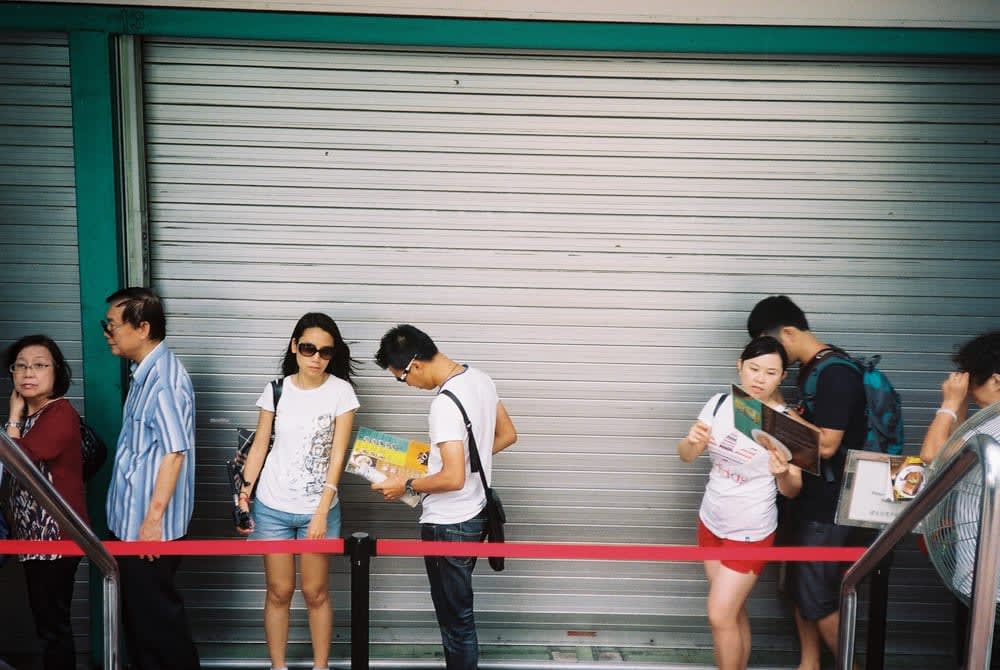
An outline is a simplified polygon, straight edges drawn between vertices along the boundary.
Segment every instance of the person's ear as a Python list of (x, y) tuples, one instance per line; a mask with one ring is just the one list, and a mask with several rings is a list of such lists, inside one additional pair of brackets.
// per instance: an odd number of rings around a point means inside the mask
[(151, 328), (151, 324), (147, 321), (141, 321), (138, 327), (134, 328), (142, 339), (149, 339)]

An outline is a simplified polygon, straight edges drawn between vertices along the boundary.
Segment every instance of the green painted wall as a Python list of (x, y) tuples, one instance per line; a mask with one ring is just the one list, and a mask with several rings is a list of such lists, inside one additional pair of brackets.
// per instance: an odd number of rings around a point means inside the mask
[[(113, 449), (120, 426), (123, 392), (121, 360), (110, 353), (99, 324), (105, 313), (104, 298), (117, 289), (122, 275), (116, 185), (115, 140), (113, 127), (111, 45), (108, 32), (74, 31), (69, 32), (70, 66), (80, 283), (83, 364), (85, 380), (85, 411), (88, 421), (109, 445), (109, 461), (88, 484), (88, 507), (92, 529), (103, 538), (106, 533), (105, 497), (112, 467)], [(100, 574), (92, 566), (90, 586), (91, 660), (99, 664), (103, 656), (102, 583)]]

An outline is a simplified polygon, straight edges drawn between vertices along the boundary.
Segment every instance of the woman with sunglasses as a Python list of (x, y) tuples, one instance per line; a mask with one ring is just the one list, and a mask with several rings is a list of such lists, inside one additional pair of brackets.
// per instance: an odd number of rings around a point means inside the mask
[[(251, 510), (250, 497), (256, 485), (250, 528), (236, 530), (252, 539), (320, 539), (340, 536), (341, 522), (338, 487), (358, 402), (351, 379), (353, 359), (335, 321), (323, 313), (307, 313), (296, 323), (282, 360), (282, 392), (276, 409), (270, 382), (255, 404), (260, 408), (256, 434), (244, 468), (245, 485), (238, 499), (242, 510)], [(285, 670), (290, 606), (296, 582), (295, 556), (291, 554), (264, 555), (266, 582), (264, 625), (272, 669)], [(307, 608), (315, 668), (327, 668), (332, 631), (332, 610), (328, 597), (329, 555), (303, 552), (299, 558), (301, 589)], [(273, 431), (273, 448), (267, 453)]]
[[(707, 450), (712, 466), (699, 513), (697, 536), (699, 547), (765, 547), (773, 545), (777, 522), (776, 496), (778, 492), (787, 497), (797, 497), (802, 485), (801, 469), (790, 464), (779, 450), (766, 448), (735, 429), (731, 394), (716, 394), (706, 403), (686, 436), (676, 445), (681, 460), (689, 463)], [(721, 670), (746, 670), (751, 649), (751, 631), (745, 604), (766, 561), (748, 560), (705, 560), (704, 566), (709, 585), (707, 612), (712, 632), (717, 667)], [(782, 344), (772, 336), (754, 338), (745, 348), (737, 361), (740, 385), (753, 397), (777, 409), (784, 410), (778, 387), (785, 376), (788, 359)]]
[[(14, 440), (61, 496), (84, 522), (88, 521), (82, 467), (80, 420), (78, 413), (64, 395), (70, 387), (71, 370), (57, 344), (45, 335), (32, 335), (21, 338), (9, 347), (6, 353), (6, 364), (13, 383), (5, 432)], [(36, 631), (42, 643), (44, 669), (70, 669), (76, 668), (76, 654), (70, 615), (75, 576), (81, 556), (20, 555)], [(14, 481), (12, 500), (14, 538), (21, 540), (48, 540), (65, 539), (56, 521), (19, 482)]]

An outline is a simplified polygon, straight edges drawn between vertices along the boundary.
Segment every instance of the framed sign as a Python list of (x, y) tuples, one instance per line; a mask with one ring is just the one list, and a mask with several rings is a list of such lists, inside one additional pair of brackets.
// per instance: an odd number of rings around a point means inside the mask
[(891, 456), (887, 454), (856, 450), (849, 450), (835, 520), (840, 525), (881, 529), (890, 524), (923, 486), (923, 466), (917, 457)]

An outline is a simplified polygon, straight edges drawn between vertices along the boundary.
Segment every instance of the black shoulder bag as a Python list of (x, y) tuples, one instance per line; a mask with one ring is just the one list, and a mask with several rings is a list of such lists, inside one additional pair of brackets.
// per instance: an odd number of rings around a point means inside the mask
[[(456, 404), (462, 415), (469, 438), (470, 467), (472, 472), (478, 472), (484, 489), (486, 500), (487, 528), (487, 541), (491, 543), (503, 543), (505, 538), (504, 533), (504, 525), (506, 521), (506, 517), (502, 502), (498, 493), (488, 485), (482, 465), (471, 423), (464, 407), (455, 394), (448, 390), (442, 390), (441, 393), (451, 398)], [(503, 571), (505, 567), (505, 560), (503, 556), (488, 557), (489, 564), (494, 571)]]
[[(237, 448), (233, 458), (225, 463), (227, 478), (231, 487), (234, 503), (233, 518), (236, 525), (241, 528), (248, 528), (250, 524), (250, 516), (239, 508), (239, 497), (243, 486), (247, 483), (244, 477), (244, 467), (255, 437), (256, 431), (243, 428), (237, 428)], [(282, 393), (284, 377), (270, 381), (274, 411), (276, 417), (278, 405)], [(267, 457), (273, 444), (274, 436), (274, 426), (272, 423), (271, 439), (259, 472), (250, 495), (253, 499)]]

